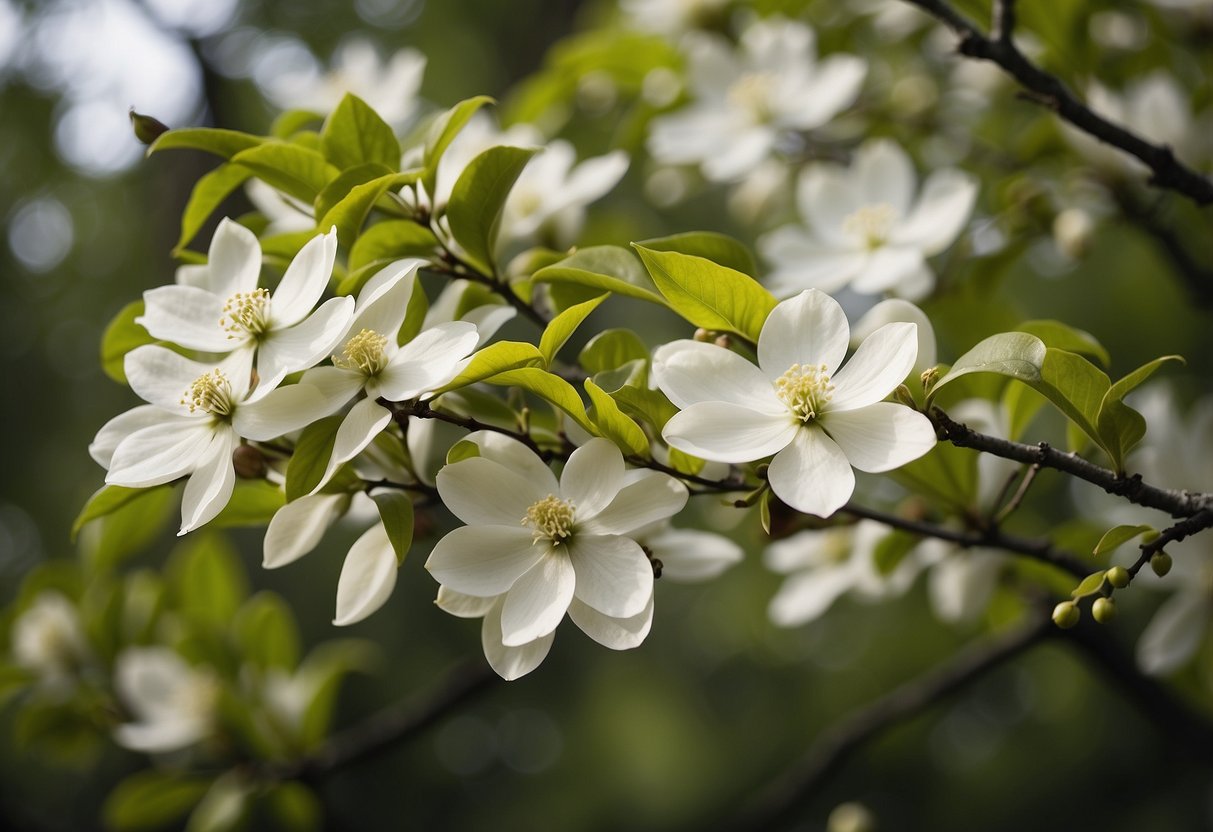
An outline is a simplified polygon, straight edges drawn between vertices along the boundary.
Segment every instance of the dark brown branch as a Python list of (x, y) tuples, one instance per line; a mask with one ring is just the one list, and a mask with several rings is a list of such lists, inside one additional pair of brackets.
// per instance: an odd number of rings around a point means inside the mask
[(908, 682), (837, 723), (820, 735), (804, 757), (771, 783), (747, 812), (735, 819), (730, 828), (738, 830), (762, 830), (779, 828), (797, 817), (805, 803), (813, 798), (818, 787), (839, 769), (856, 749), (891, 726), (920, 714), (993, 669), (1044, 639), (1058, 632), (1045, 615), (1034, 615), (1027, 625), (971, 646), (924, 675)]
[(1213, 268), (1199, 260), (1188, 248), (1182, 237), (1173, 229), (1173, 224), (1159, 214), (1159, 205), (1149, 206), (1143, 200), (1122, 187), (1113, 189), (1113, 193), (1124, 217), (1132, 224), (1150, 237), (1166, 256), (1194, 300), (1203, 308), (1213, 307)]
[(1139, 505), (1164, 511), (1175, 517), (1189, 517), (1213, 507), (1213, 494), (1165, 489), (1146, 484), (1139, 475), (1123, 476), (1086, 460), (1076, 454), (1058, 451), (1046, 443), (1030, 445), (981, 434), (953, 420), (938, 408), (931, 408), (927, 414), (935, 426), (939, 438), (958, 446), (986, 452), (1004, 458), (1058, 470), (1093, 484), (1112, 494)]
[(1057, 77), (1042, 70), (1026, 58), (1010, 37), (1014, 21), (1014, 7), (1008, 0), (996, 2), (996, 23), (993, 37), (986, 37), (974, 23), (943, 0), (905, 0), (945, 23), (959, 38), (958, 51), (969, 58), (992, 61), (1010, 75), (1038, 101), (1050, 107), (1064, 120), (1097, 139), (1137, 158), (1151, 169), (1150, 185), (1180, 193), (1201, 205), (1213, 204), (1213, 182), (1180, 162), (1169, 146), (1151, 143), (1125, 128), (1098, 115), (1079, 100)]
[(1213, 508), (1198, 513), (1181, 521), (1162, 531), (1158, 537), (1140, 546), (1141, 554), (1135, 563), (1127, 569), (1134, 577), (1155, 554), (1163, 551), (1166, 545), (1181, 541), (1189, 536), (1213, 527)]

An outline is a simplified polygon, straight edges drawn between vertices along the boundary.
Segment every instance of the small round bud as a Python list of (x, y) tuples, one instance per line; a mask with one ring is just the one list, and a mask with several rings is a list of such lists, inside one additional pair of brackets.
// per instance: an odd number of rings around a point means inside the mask
[(705, 343), (715, 341), (715, 334), (707, 329), (701, 327), (696, 329), (695, 333), (693, 335), (693, 340)]
[(1163, 577), (1169, 573), (1173, 565), (1172, 557), (1164, 551), (1158, 551), (1150, 558), (1150, 564), (1151, 568), (1157, 576)]
[(912, 409), (917, 409), (917, 404), (911, 391), (905, 384), (901, 384), (894, 390), (893, 395), (896, 401)]
[(1095, 620), (1102, 624), (1110, 622), (1116, 615), (1117, 611), (1115, 603), (1112, 598), (1100, 597), (1095, 600), (1092, 606), (1092, 614)]
[(136, 138), (145, 145), (150, 145), (155, 142), (158, 137), (169, 130), (170, 128), (155, 118), (138, 113), (131, 107), (129, 115)]
[(236, 447), (232, 455), (233, 465), (237, 476), (246, 479), (259, 479), (264, 478), (267, 468), (266, 461), (261, 451), (250, 445), (243, 444)]
[(731, 347), (732, 342), (731, 337), (727, 334), (721, 334), (715, 338), (713, 342), (716, 346), (727, 349)]
[(1052, 619), (1056, 626), (1062, 629), (1069, 629), (1075, 626), (1079, 621), (1081, 616), (1081, 612), (1075, 603), (1071, 601), (1064, 601), (1056, 605), (1052, 614)]
[(1088, 212), (1080, 208), (1067, 208), (1059, 213), (1054, 219), (1052, 229), (1054, 241), (1063, 255), (1072, 260), (1080, 259), (1088, 252), (1096, 227), (1095, 221)]
[(1122, 589), (1128, 586), (1132, 577), (1128, 570), (1123, 567), (1116, 566), (1106, 571), (1105, 577), (1112, 586), (1117, 589)]
[(829, 816), (827, 822), (827, 832), (874, 832), (878, 827), (877, 821), (873, 812), (860, 802), (848, 802), (837, 805)]

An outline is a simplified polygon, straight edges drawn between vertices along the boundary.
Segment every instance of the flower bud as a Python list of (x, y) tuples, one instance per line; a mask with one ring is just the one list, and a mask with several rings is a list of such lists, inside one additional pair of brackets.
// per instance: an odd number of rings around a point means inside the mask
[(1056, 626), (1062, 629), (1069, 629), (1075, 626), (1079, 621), (1081, 616), (1081, 612), (1075, 603), (1071, 601), (1064, 601), (1056, 605), (1052, 614), (1052, 619)]
[(871, 810), (861, 803), (855, 802), (841, 803), (831, 812), (827, 821), (827, 832), (874, 832), (877, 828), (877, 820)]
[(695, 333), (693, 335), (693, 340), (705, 343), (714, 341), (715, 337), (714, 333), (702, 327), (696, 329)]
[(1090, 244), (1095, 228), (1095, 223), (1088, 211), (1078, 208), (1068, 208), (1059, 213), (1054, 219), (1052, 230), (1055, 243), (1064, 256), (1072, 260), (1080, 259), (1090, 248)]
[(142, 144), (149, 145), (155, 142), (158, 137), (169, 130), (169, 127), (153, 117), (138, 113), (131, 107), (129, 114), (135, 136)]
[(917, 410), (917, 404), (911, 391), (905, 384), (900, 384), (893, 392), (894, 399), (900, 403), (912, 409)]
[(938, 367), (931, 367), (922, 372), (920, 376), (920, 380), (922, 384), (925, 393), (929, 393), (937, 382), (941, 374)]
[(1168, 574), (1171, 570), (1173, 563), (1172, 557), (1164, 551), (1158, 551), (1150, 558), (1150, 564), (1151, 568), (1157, 576), (1162, 577)]
[(1106, 572), (1105, 576), (1108, 581), (1114, 588), (1121, 589), (1128, 586), (1132, 577), (1128, 570), (1123, 567), (1115, 566), (1110, 569)]
[(721, 347), (726, 349), (730, 348), (732, 343), (731, 338), (728, 334), (721, 334), (715, 338), (713, 342), (716, 346)]
[(251, 445), (241, 444), (234, 449), (232, 457), (235, 472), (238, 476), (245, 479), (259, 479), (264, 478), (267, 468), (266, 460), (261, 451)]
[(1092, 606), (1092, 614), (1095, 620), (1102, 624), (1110, 622), (1115, 616), (1117, 612), (1116, 606), (1114, 600), (1110, 598), (1101, 597), (1096, 599)]

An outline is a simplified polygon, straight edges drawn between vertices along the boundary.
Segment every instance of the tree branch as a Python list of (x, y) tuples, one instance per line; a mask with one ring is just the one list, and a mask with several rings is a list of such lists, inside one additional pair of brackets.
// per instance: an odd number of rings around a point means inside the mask
[(1144, 566), (1157, 553), (1163, 551), (1164, 547), (1171, 543), (1181, 541), (1191, 535), (1213, 527), (1213, 510), (1205, 510), (1183, 520), (1162, 531), (1158, 537), (1140, 546), (1141, 553), (1136, 562), (1127, 569), (1134, 578)]
[(1044, 443), (1029, 445), (982, 434), (952, 419), (944, 412), (935, 406), (927, 414), (935, 426), (939, 438), (958, 446), (986, 452), (1004, 458), (1058, 470), (1093, 484), (1112, 494), (1139, 505), (1164, 511), (1175, 517), (1189, 517), (1213, 508), (1213, 494), (1207, 493), (1164, 489), (1145, 483), (1139, 475), (1123, 476), (1086, 460), (1074, 453), (1063, 453)]
[(1042, 70), (1026, 58), (1010, 38), (1015, 19), (1013, 2), (1001, 0), (995, 4), (995, 25), (991, 37), (985, 37), (975, 24), (944, 0), (906, 0), (946, 24), (959, 38), (958, 51), (969, 58), (992, 61), (1010, 75), (1036, 100), (1046, 104), (1064, 120), (1097, 139), (1137, 158), (1151, 169), (1150, 185), (1180, 193), (1201, 205), (1213, 204), (1213, 182), (1177, 160), (1169, 146), (1151, 143), (1125, 128), (1100, 116), (1085, 105), (1056, 77)]

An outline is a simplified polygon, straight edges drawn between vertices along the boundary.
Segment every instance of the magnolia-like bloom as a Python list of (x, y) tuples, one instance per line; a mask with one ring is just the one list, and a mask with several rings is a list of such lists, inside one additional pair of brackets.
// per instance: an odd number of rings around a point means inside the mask
[(695, 529), (674, 528), (664, 522), (650, 529), (636, 533), (636, 538), (650, 553), (654, 561), (661, 564), (661, 577), (676, 582), (695, 582), (711, 580), (742, 560), (743, 552), (740, 546), (723, 535)]
[(137, 647), (127, 649), (118, 655), (114, 669), (114, 685), (116, 693), (134, 719), (115, 728), (115, 741), (127, 749), (151, 753), (170, 752), (188, 747), (209, 735), (214, 724), (219, 688), (211, 673), (191, 667), (175, 652), (165, 647)]
[(249, 230), (225, 217), (214, 234), (205, 265), (178, 270), (179, 285), (162, 286), (144, 293), (145, 313), (136, 320), (153, 336), (191, 349), (220, 354), (235, 351), (256, 351), (256, 366), (261, 385), (274, 388), (287, 374), (311, 367), (328, 355), (349, 324), (354, 308), (352, 297), (332, 298), (315, 309), (329, 282), (337, 250), (336, 229), (312, 239), (297, 253), (274, 292), (258, 286), (262, 257), (259, 241)]
[(16, 664), (35, 673), (40, 683), (49, 687), (62, 687), (70, 683), (83, 663), (90, 659), (91, 654), (79, 616), (74, 605), (59, 592), (47, 590), (39, 593), (31, 604), (13, 621), (11, 633), (13, 659)]
[(654, 573), (643, 548), (628, 534), (677, 513), (689, 497), (685, 488), (671, 477), (652, 471), (626, 471), (621, 451), (606, 439), (592, 439), (570, 456), (559, 481), (535, 454), (520, 443), (499, 436), (478, 436), (481, 455), (446, 466), (438, 474), (437, 487), (445, 505), (466, 524), (440, 539), (425, 566), (448, 591), (480, 599), (500, 599), (500, 638), (502, 647), (520, 647), (550, 636), (567, 612), (590, 636), (650, 614)]
[(807, 530), (768, 545), (764, 553), (764, 562), (771, 570), (788, 576), (769, 604), (768, 616), (778, 626), (793, 627), (815, 620), (827, 611), (838, 598), (849, 595), (871, 602), (901, 595), (909, 588), (920, 569), (920, 559), (910, 552), (887, 574), (882, 574), (875, 561), (876, 546), (891, 532), (884, 524), (862, 519), (858, 524), (817, 530)]
[(652, 373), (657, 385), (681, 411), (666, 424), (662, 435), (670, 446), (705, 459), (733, 463), (753, 462), (774, 455), (766, 475), (774, 494), (790, 507), (826, 518), (846, 503), (855, 489), (853, 468), (878, 473), (897, 468), (925, 454), (936, 442), (933, 428), (926, 416), (901, 404), (883, 401), (912, 370), (918, 349), (915, 324), (893, 322), (879, 328), (861, 344), (844, 368), (840, 369), (849, 341), (849, 324), (839, 303), (813, 288), (777, 305), (763, 326), (758, 343), (758, 368), (729, 349), (685, 339), (661, 346), (654, 354)]
[(144, 345), (128, 353), (123, 366), (131, 388), (148, 403), (119, 415), (102, 427), (88, 451), (107, 470), (106, 483), (136, 488), (151, 487), (189, 476), (183, 495), (181, 535), (213, 519), (230, 499), (236, 479), (231, 455), (242, 439), (266, 441), (298, 429), (323, 415), (326, 402), (313, 386), (299, 384), (271, 390), (264, 384), (249, 394), (251, 371), (248, 352), (235, 352), (217, 365), (193, 361), (161, 346)]
[(328, 465), (315, 490), (319, 490), (343, 463), (357, 455), (392, 421), (392, 411), (377, 402), (382, 398), (396, 403), (416, 399), (451, 381), (460, 372), (480, 338), (474, 324), (462, 321), (442, 323), (423, 330), (401, 347), (396, 339), (405, 318), (420, 261), (410, 260), (394, 264), (378, 272), (359, 292), (357, 311), (346, 332), (337, 339), (340, 349), (331, 366), (313, 368), (303, 375), (303, 383), (315, 386), (322, 393), (328, 412), (335, 412), (357, 396), (363, 394), (346, 415), (338, 429)]
[(934, 171), (915, 200), (916, 178), (911, 161), (898, 145), (883, 138), (865, 142), (849, 168), (822, 163), (807, 168), (800, 178), (797, 191), (798, 208), (807, 226), (789, 225), (768, 234), (759, 241), (760, 252), (774, 267), (767, 284), (776, 297), (787, 297), (808, 287), (833, 292), (848, 285), (858, 292), (874, 294), (888, 291), (915, 299), (928, 293), (936, 280), (925, 259), (944, 250), (957, 238), (972, 212), (977, 192), (976, 179), (956, 169)]
[(712, 181), (733, 181), (756, 167), (776, 149), (781, 140), (794, 133), (821, 127), (856, 99), (866, 72), (866, 62), (853, 55), (834, 55), (817, 62), (814, 31), (803, 24), (773, 17), (751, 25), (742, 35), (739, 52), (718, 36), (703, 34), (688, 37), (690, 84), (696, 101), (687, 108), (654, 120), (647, 145), (654, 159), (665, 164), (700, 164), (704, 175)]

